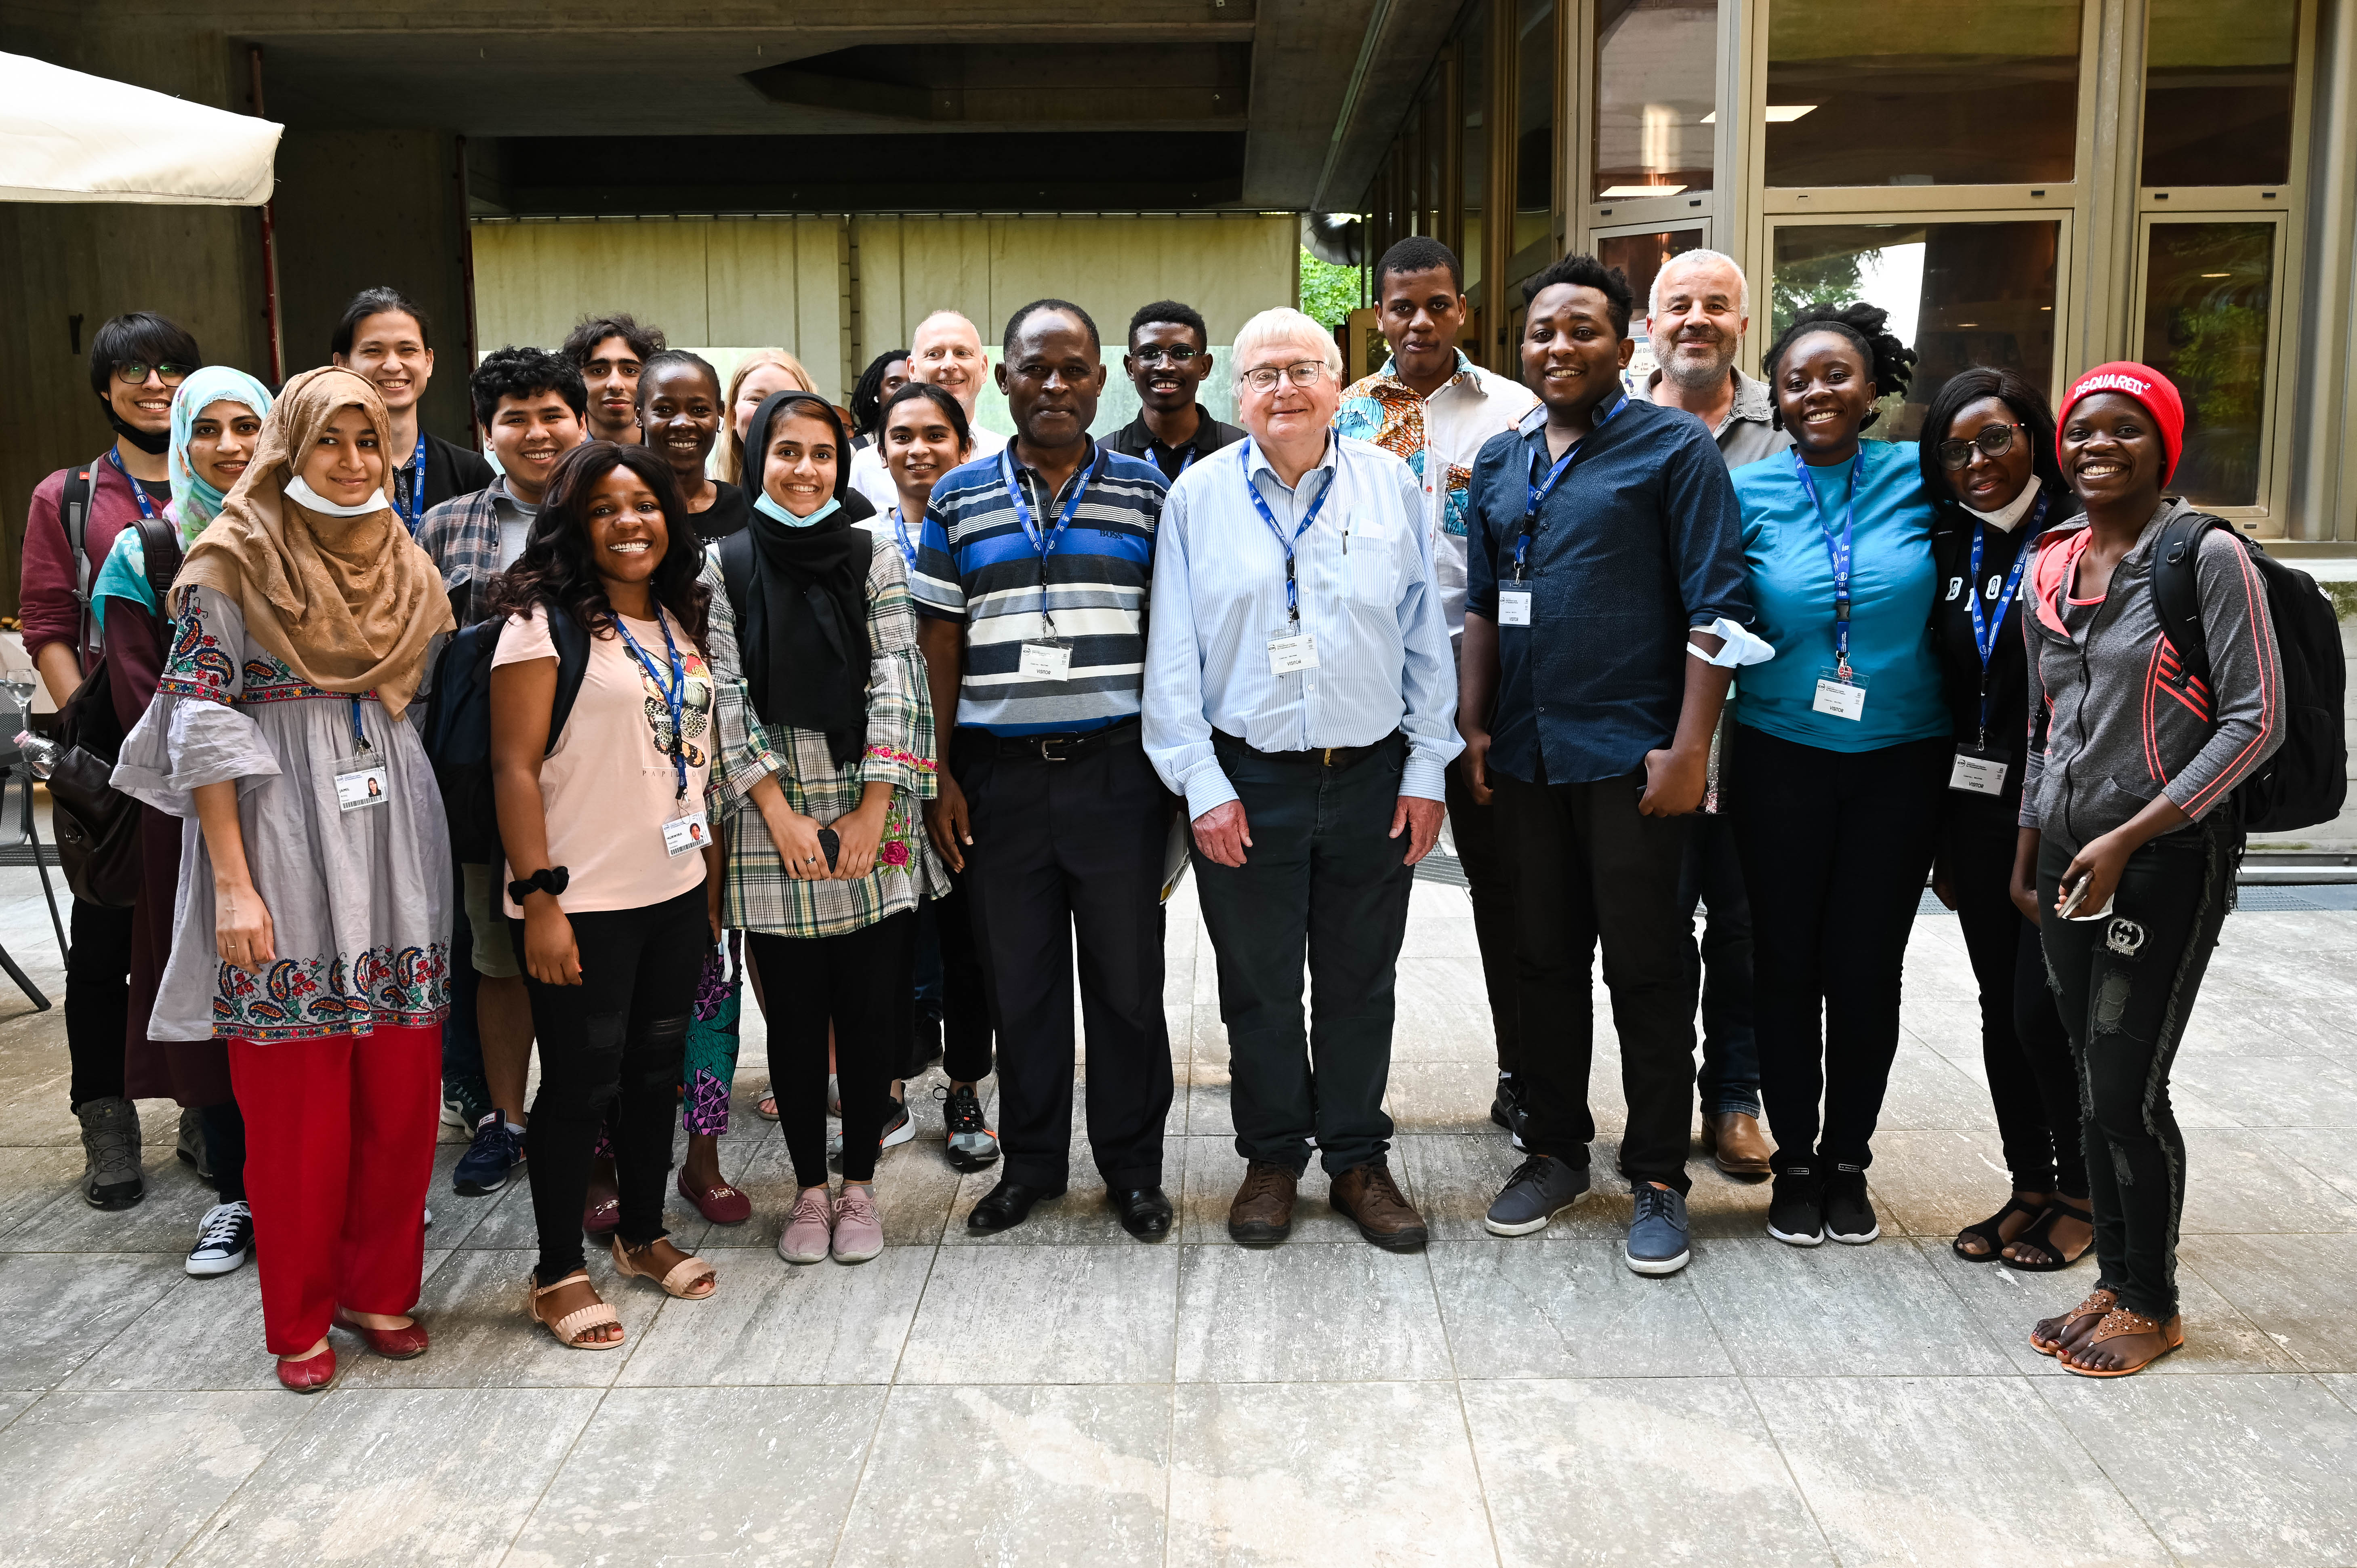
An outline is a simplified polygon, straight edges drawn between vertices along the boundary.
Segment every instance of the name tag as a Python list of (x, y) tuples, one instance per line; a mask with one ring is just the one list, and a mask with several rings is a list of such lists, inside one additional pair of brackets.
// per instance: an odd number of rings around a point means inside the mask
[(2002, 755), (1982, 753), (1970, 748), (1960, 747), (1953, 757), (1949, 789), (1992, 796), (2003, 795), (2008, 758)]
[(1018, 672), (1026, 679), (1060, 682), (1068, 679), (1071, 655), (1070, 648), (1061, 644), (1042, 642), (1026, 642), (1020, 645)]
[(689, 815), (670, 819), (663, 823), (662, 831), (667, 853), (673, 858), (700, 851), (713, 843), (706, 813), (700, 810)]
[(1267, 644), (1271, 674), (1280, 676), (1318, 668), (1318, 660), (1312, 633), (1305, 632), (1271, 638)]
[(1532, 593), (1527, 590), (1501, 590), (1498, 596), (1498, 625), (1502, 626), (1528, 627), (1532, 623)]
[(1867, 694), (1864, 682), (1854, 674), (1849, 681), (1843, 681), (1834, 670), (1822, 670), (1816, 681), (1813, 711), (1849, 721), (1861, 721)]
[(333, 775), (339, 811), (349, 812), (388, 804), (390, 798), (389, 768), (381, 761), (364, 756), (360, 757), (339, 761)]

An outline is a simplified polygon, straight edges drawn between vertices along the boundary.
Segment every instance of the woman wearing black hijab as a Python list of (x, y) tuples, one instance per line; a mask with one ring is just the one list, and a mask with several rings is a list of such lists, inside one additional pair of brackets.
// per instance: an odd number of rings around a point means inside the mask
[[(712, 660), (722, 680), (718, 775), (735, 814), (723, 923), (745, 930), (765, 995), (781, 1003), (770, 1019), (771, 1070), (782, 1132), (795, 1166), (798, 1193), (778, 1247), (789, 1262), (865, 1262), (883, 1247), (873, 1174), (894, 1077), (906, 1053), (917, 908), (947, 887), (921, 825), (921, 801), (935, 794), (935, 734), (902, 556), (894, 542), (856, 525), (874, 509), (847, 485), (847, 445), (836, 412), (815, 394), (787, 391), (766, 400), (748, 426), (745, 449), (754, 515), (748, 528), (714, 546), (705, 579), (714, 590)], [(843, 1193), (829, 1199), (825, 1127), (829, 1021), (833, 1022), (844, 1120)]]

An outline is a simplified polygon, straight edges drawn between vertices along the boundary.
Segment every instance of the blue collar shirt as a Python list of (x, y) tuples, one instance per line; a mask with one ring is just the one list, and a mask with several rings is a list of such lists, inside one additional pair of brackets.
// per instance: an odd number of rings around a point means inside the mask
[[(1402, 460), (1368, 442), (1331, 435), (1321, 460), (1287, 489), (1256, 443), (1231, 446), (1198, 461), (1170, 489), (1157, 533), (1143, 703), (1144, 747), (1167, 786), (1186, 795), (1191, 818), (1237, 798), (1212, 750), (1215, 728), (1269, 753), (1371, 745), (1404, 730), (1411, 746), (1399, 793), (1442, 800), (1445, 768), (1463, 747), (1454, 726), (1456, 683), (1421, 492), (1415, 476)], [(1288, 539), (1324, 491), (1333, 491), (1294, 547), (1299, 628), (1288, 620), (1283, 546), (1245, 492), (1253, 485)], [(1297, 629), (1314, 637), (1318, 667), (1286, 675), (1272, 675), (1268, 642)]]

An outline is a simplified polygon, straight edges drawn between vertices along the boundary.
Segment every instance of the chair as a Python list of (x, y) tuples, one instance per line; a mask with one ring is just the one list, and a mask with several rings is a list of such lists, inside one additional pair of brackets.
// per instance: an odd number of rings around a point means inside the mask
[[(23, 790), (18, 838), (13, 843), (0, 843), (0, 864), (22, 865), (27, 854), (38, 870), (63, 961), (70, 946), (48, 872), (46, 856), (38, 839), (33, 796), (35, 781), (19, 748), (12, 738), (0, 738), (0, 815), (4, 815), (8, 786), (20, 783)], [(0, 967), (27, 996), (38, 1011), (48, 1011), (53, 1004), (4, 948), (0, 945)]]

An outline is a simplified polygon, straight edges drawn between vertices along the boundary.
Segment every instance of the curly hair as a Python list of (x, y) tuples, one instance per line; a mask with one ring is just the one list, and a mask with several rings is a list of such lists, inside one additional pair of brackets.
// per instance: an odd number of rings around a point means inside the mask
[(854, 435), (875, 435), (878, 434), (883, 403), (882, 387), (887, 370), (895, 361), (906, 362), (909, 352), (906, 347), (884, 351), (873, 359), (856, 382), (848, 399), (848, 409), (854, 418)]
[(1526, 308), (1544, 290), (1560, 284), (1589, 287), (1605, 295), (1608, 316), (1619, 338), (1626, 338), (1634, 304), (1634, 294), (1623, 269), (1616, 265), (1607, 268), (1591, 253), (1566, 254), (1525, 281), (1520, 287)]
[(550, 391), (557, 393), (578, 419), (586, 419), (587, 390), (579, 371), (570, 359), (537, 348), (508, 346), (488, 354), (469, 375), (469, 394), (478, 425), (490, 427), (503, 396), (527, 401)]
[(534, 606), (548, 602), (568, 613), (595, 634), (611, 630), (614, 613), (590, 553), (586, 514), (590, 493), (614, 468), (627, 468), (654, 493), (665, 519), (668, 544), (649, 585), (652, 596), (685, 629), (700, 653), (707, 657), (709, 591), (700, 580), (704, 554), (668, 462), (649, 448), (593, 439), (562, 455), (549, 478), (541, 510), (531, 526), (522, 553), (504, 573), (490, 580), (485, 603), (487, 618), (528, 615)]
[[(1819, 306), (1804, 312), (1778, 336), (1762, 360), (1762, 377), (1773, 390), (1782, 360), (1801, 337), (1829, 331), (1848, 339), (1866, 361), (1878, 395), (1905, 392), (1919, 356), (1887, 329), (1888, 311), (1861, 301), (1838, 306)], [(1771, 425), (1782, 430), (1781, 405), (1772, 405)], [(1869, 409), (1859, 429), (1873, 425), (1880, 411)]]
[(1942, 385), (1929, 405), (1920, 436), (1919, 456), (1925, 493), (1932, 500), (1934, 510), (1944, 521), (1969, 521), (1954, 498), (1952, 474), (1942, 467), (1937, 451), (1965, 407), (1992, 397), (2005, 403), (2024, 429), (2039, 489), (2058, 499), (2071, 494), (2056, 450), (2056, 422), (2044, 395), (2024, 375), (2009, 368), (1972, 367), (1956, 373)]

